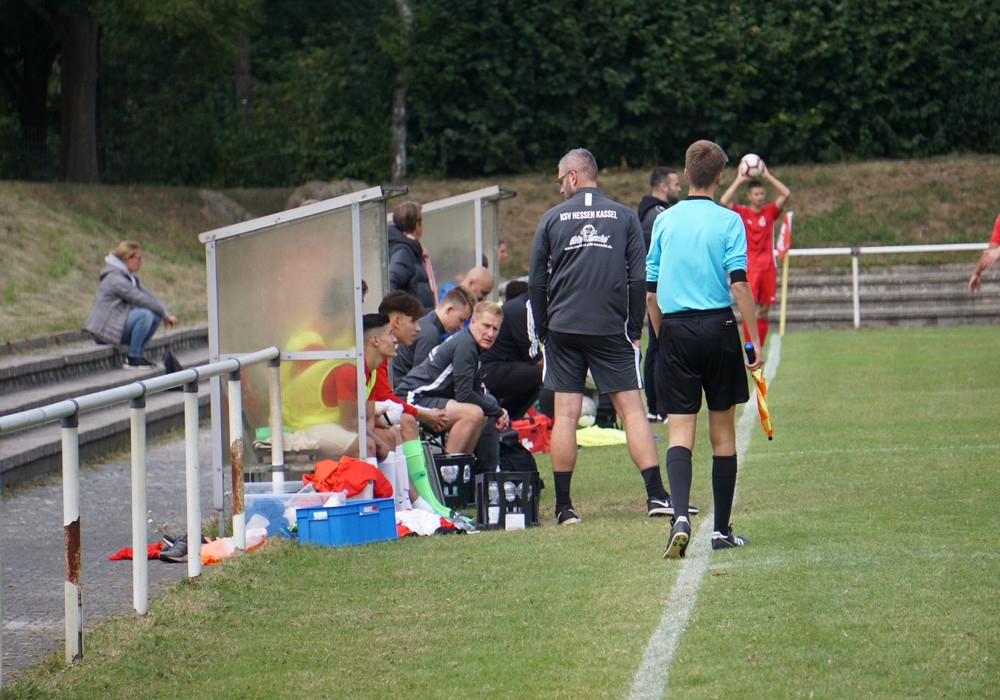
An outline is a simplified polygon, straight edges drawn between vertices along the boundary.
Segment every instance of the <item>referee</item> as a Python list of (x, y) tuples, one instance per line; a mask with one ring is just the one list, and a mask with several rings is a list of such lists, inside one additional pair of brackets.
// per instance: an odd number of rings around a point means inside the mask
[[(747, 279), (746, 234), (739, 215), (717, 204), (713, 198), (728, 159), (720, 145), (703, 139), (687, 148), (684, 174), (689, 184), (688, 197), (656, 218), (647, 260), (647, 306), (654, 329), (658, 329), (659, 353), (666, 391), (665, 402), (668, 415), (669, 435), (666, 470), (673, 497), (674, 519), (664, 557), (677, 558), (684, 556), (691, 534), (688, 514), (696, 424), (704, 393), (709, 412), (709, 432), (713, 450), (712, 480), (714, 503), (713, 550), (747, 545), (748, 539), (734, 535), (730, 523), (737, 471), (735, 405), (748, 402), (749, 396), (745, 366), (756, 370), (762, 363), (753, 299)], [(731, 308), (734, 298), (756, 351), (754, 362), (744, 365), (739, 329)]]
[(577, 456), (576, 430), (581, 412), (584, 385), (588, 367), (600, 392), (609, 394), (618, 415), (623, 419), (630, 455), (643, 476), (647, 492), (647, 515), (672, 515), (670, 499), (663, 485), (655, 443), (640, 396), (639, 342), (644, 318), (645, 248), (639, 217), (628, 207), (607, 198), (596, 184), (597, 164), (592, 154), (584, 148), (571, 150), (559, 161), (557, 183), (566, 201), (545, 213), (537, 226), (531, 253), (529, 280), (529, 295), (537, 335), (544, 345), (544, 386), (554, 392), (554, 418), (550, 446), (556, 497), (556, 519), (560, 525), (580, 522), (570, 497), (570, 484)]

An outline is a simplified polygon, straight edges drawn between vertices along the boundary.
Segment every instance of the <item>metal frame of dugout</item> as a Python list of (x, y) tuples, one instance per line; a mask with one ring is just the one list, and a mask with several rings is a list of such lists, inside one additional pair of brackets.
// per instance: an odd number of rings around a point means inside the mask
[[(209, 353), (212, 362), (273, 345), (282, 350), (277, 361), (284, 363), (336, 360), (355, 363), (358, 396), (365, 396), (361, 315), (376, 311), (381, 298), (388, 290), (386, 258), (386, 200), (406, 194), (407, 187), (379, 186), (203, 233), (198, 238), (206, 247)], [(268, 374), (266, 368), (253, 367), (240, 370), (244, 421), (252, 426), (273, 425), (269, 415), (276, 412), (268, 403)], [(224, 397), (221, 381), (214, 377), (211, 383), (212, 460), (216, 470), (214, 504), (219, 514), (220, 532), (224, 521), (225, 470), (223, 466), (226, 439), (222, 422)], [(320, 318), (333, 329), (323, 351), (288, 352), (284, 349), (293, 333)], [(361, 459), (366, 458), (365, 401), (358, 401), (357, 421)], [(283, 453), (273, 448), (274, 482), (283, 482)], [(368, 284), (368, 295), (362, 301), (362, 279)]]
[[(421, 242), (427, 250), (433, 264), (439, 291), (448, 283), (457, 284), (469, 269), (481, 264), (485, 254), (489, 269), (496, 279), (498, 271), (497, 251), (499, 242), (499, 201), (517, 196), (516, 190), (494, 185), (422, 205), (423, 231)], [(499, 300), (499, 285), (495, 284), (488, 298), (493, 301)], [(391, 210), (387, 217), (387, 225), (392, 223)]]

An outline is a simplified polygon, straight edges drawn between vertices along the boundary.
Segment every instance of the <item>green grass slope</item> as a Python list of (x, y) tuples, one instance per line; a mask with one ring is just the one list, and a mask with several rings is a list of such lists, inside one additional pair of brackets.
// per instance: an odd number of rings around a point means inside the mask
[[(0, 185), (0, 342), (81, 327), (89, 309), (104, 256), (122, 239), (138, 240), (146, 251), (142, 282), (171, 306), (185, 326), (206, 319), (204, 250), (197, 235), (228, 223), (214, 218), (196, 189), (140, 186), (78, 186), (4, 181)], [(799, 248), (869, 244), (888, 245), (986, 241), (1000, 202), (1000, 156), (964, 156), (926, 160), (776, 167), (774, 173), (794, 191), (788, 207), (796, 212), (793, 244)], [(551, 172), (465, 181), (413, 181), (408, 195), (424, 203), (497, 183), (517, 190), (518, 196), (500, 203), (500, 236), (507, 241), (512, 255), (503, 272), (507, 278), (526, 273), (532, 236), (541, 214), (559, 201), (554, 162)], [(600, 173), (599, 182), (608, 195), (634, 207), (648, 190), (648, 171), (609, 169)], [(292, 189), (235, 190), (224, 193), (256, 217), (280, 211)], [(943, 258), (973, 264), (974, 254)], [(848, 261), (826, 259), (812, 264), (846, 265)], [(908, 257), (901, 262), (926, 262), (941, 258)], [(723, 186), (735, 175), (732, 166), (724, 175)]]

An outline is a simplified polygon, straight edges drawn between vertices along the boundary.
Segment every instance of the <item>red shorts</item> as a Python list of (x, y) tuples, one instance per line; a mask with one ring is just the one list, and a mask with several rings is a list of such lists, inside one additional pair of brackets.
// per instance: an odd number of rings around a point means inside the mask
[(761, 270), (752, 271), (748, 270), (747, 275), (747, 280), (752, 292), (755, 303), (769, 306), (774, 304), (776, 293), (776, 268), (772, 266)]

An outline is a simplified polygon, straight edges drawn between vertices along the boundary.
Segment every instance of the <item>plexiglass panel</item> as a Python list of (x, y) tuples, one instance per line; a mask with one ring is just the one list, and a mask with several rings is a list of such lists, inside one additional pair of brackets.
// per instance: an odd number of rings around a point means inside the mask
[(475, 213), (477, 203), (473, 200), (454, 206), (430, 211), (425, 207), (423, 214), (423, 232), (421, 242), (429, 253), (433, 266), (439, 291), (448, 283), (457, 284), (462, 280), (469, 269), (482, 263), (476, 259), (476, 244)]
[[(364, 454), (363, 405), (356, 400), (366, 383), (357, 365), (359, 312), (375, 312), (387, 288), (385, 197), (368, 198), (374, 193), (367, 191), (338, 207), (333, 199), (310, 207), (318, 211), (305, 217), (306, 210), (261, 219), (232, 227), (201, 236), (211, 249), (209, 276), (214, 274), (215, 300), (213, 357), (218, 359), (255, 351), (275, 344), (281, 351), (282, 412), (285, 429), (297, 433), (298, 447), (311, 451), (318, 447), (322, 456), (336, 456), (345, 451), (355, 455)], [(241, 370), (245, 420), (257, 439), (270, 425), (266, 366), (254, 366)], [(369, 292), (361, 302), (362, 279)]]

